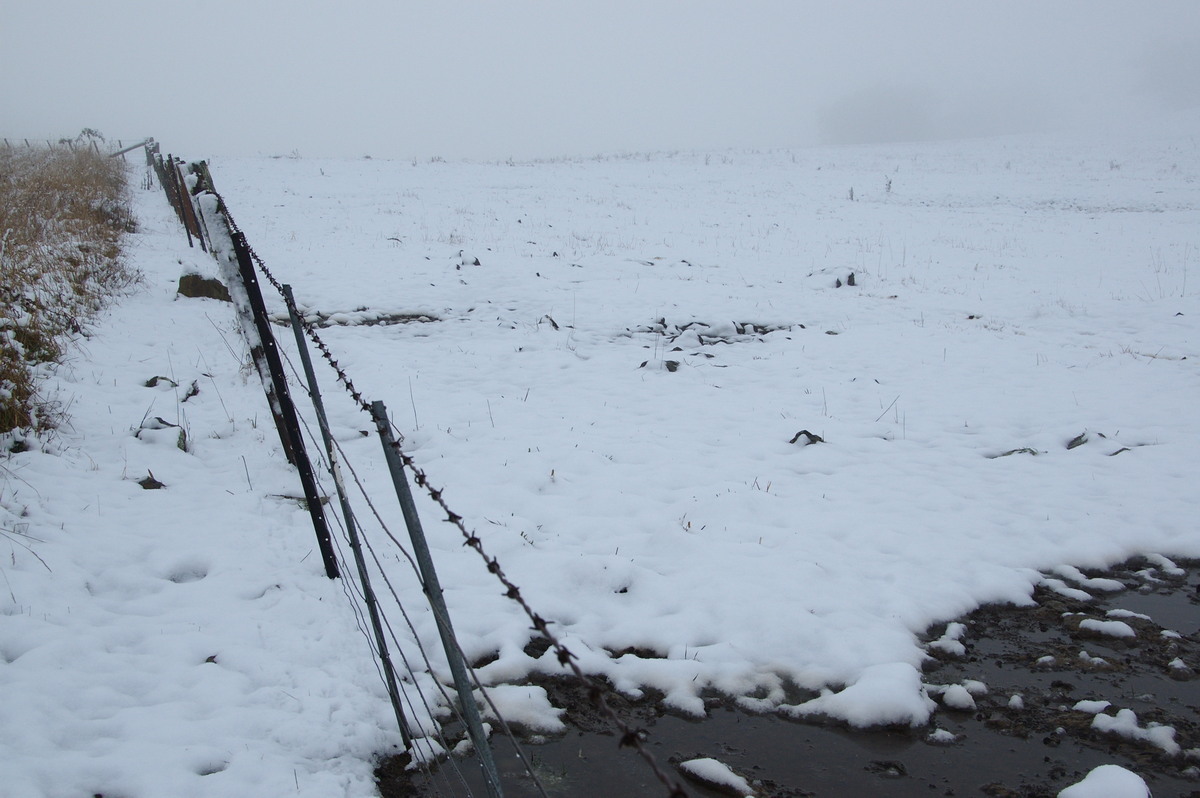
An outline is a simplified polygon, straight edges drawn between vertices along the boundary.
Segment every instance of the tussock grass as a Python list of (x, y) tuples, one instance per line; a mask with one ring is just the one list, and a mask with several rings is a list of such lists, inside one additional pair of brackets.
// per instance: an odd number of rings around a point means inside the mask
[(121, 254), (122, 235), (134, 230), (125, 163), (84, 148), (24, 149), (0, 147), (0, 434), (21, 430), (43, 432), (53, 427), (59, 414), (51, 402), (38, 395), (39, 375), (50, 365), (61, 361), (70, 336), (82, 334), (87, 320), (138, 279), (125, 263)]

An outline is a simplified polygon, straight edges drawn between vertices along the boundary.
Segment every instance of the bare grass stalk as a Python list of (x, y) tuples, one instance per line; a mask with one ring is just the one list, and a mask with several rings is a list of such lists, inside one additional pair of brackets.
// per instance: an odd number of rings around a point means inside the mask
[(135, 229), (129, 198), (125, 162), (100, 155), (96, 147), (0, 148), (0, 434), (22, 431), (38, 434), (54, 427), (59, 413), (53, 404), (39, 394), (39, 374), (51, 364), (60, 362), (70, 338), (84, 333), (85, 324), (112, 299), (129, 289), (139, 279), (122, 258), (122, 237)]

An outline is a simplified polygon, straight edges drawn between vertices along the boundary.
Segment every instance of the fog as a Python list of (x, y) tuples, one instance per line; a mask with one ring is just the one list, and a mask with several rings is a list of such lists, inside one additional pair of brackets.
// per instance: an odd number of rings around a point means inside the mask
[(396, 0), (266, 3), (255, 0), (195, 0), (186, 4), (143, 0), (0, 0), (0, 135), (12, 140), (69, 137), (88, 127), (127, 141), (155, 135), (168, 149), (196, 157), (240, 154), (494, 159), (658, 150), (786, 147), (968, 137), (1069, 128), (1123, 126), (1200, 104), (1200, 3), (1190, 0), (1119, 1), (1115, 0), (854, 0), (816, 3), (803, 0), (603, 0), (442, 0), (414, 3)]

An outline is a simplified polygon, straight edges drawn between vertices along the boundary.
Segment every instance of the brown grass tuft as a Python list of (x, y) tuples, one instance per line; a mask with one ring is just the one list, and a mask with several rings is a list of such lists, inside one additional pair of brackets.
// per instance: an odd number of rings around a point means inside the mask
[(22, 429), (40, 433), (54, 426), (55, 411), (51, 404), (38, 395), (38, 376), (44, 366), (60, 361), (69, 337), (83, 333), (85, 322), (115, 296), (128, 289), (138, 279), (121, 257), (122, 236), (135, 228), (129, 203), (125, 163), (86, 148), (22, 149), (0, 148), (0, 434)]

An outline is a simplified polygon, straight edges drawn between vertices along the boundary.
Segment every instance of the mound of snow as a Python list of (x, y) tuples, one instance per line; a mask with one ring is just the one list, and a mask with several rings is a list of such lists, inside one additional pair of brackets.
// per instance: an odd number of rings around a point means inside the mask
[(1173, 727), (1152, 723), (1146, 727), (1139, 726), (1135, 712), (1129, 709), (1120, 709), (1115, 716), (1096, 714), (1091, 726), (1098, 731), (1115, 734), (1132, 740), (1148, 742), (1156, 746), (1172, 757), (1181, 753), (1181, 747), (1175, 740), (1176, 731)]
[(718, 760), (710, 758), (699, 758), (683, 762), (678, 766), (685, 774), (705, 783), (745, 796), (752, 796), (754, 791), (748, 782)]
[(936, 704), (926, 693), (918, 671), (909, 663), (886, 663), (866, 668), (856, 682), (836, 693), (828, 692), (801, 705), (782, 708), (788, 713), (797, 716), (821, 715), (845, 721), (853, 726), (861, 728), (884, 725), (903, 724), (916, 727), (926, 724)]
[(976, 708), (975, 702), (970, 692), (962, 685), (952, 685), (947, 688), (943, 694), (943, 701), (946, 706), (950, 708), (962, 711), (970, 711)]
[(1102, 635), (1120, 638), (1136, 638), (1136, 631), (1124, 621), (1103, 621), (1095, 619), (1085, 619), (1078, 624), (1080, 629)]
[(1083, 780), (1060, 791), (1057, 798), (1149, 798), (1150, 792), (1143, 779), (1134, 773), (1116, 765), (1102, 765), (1092, 770)]

